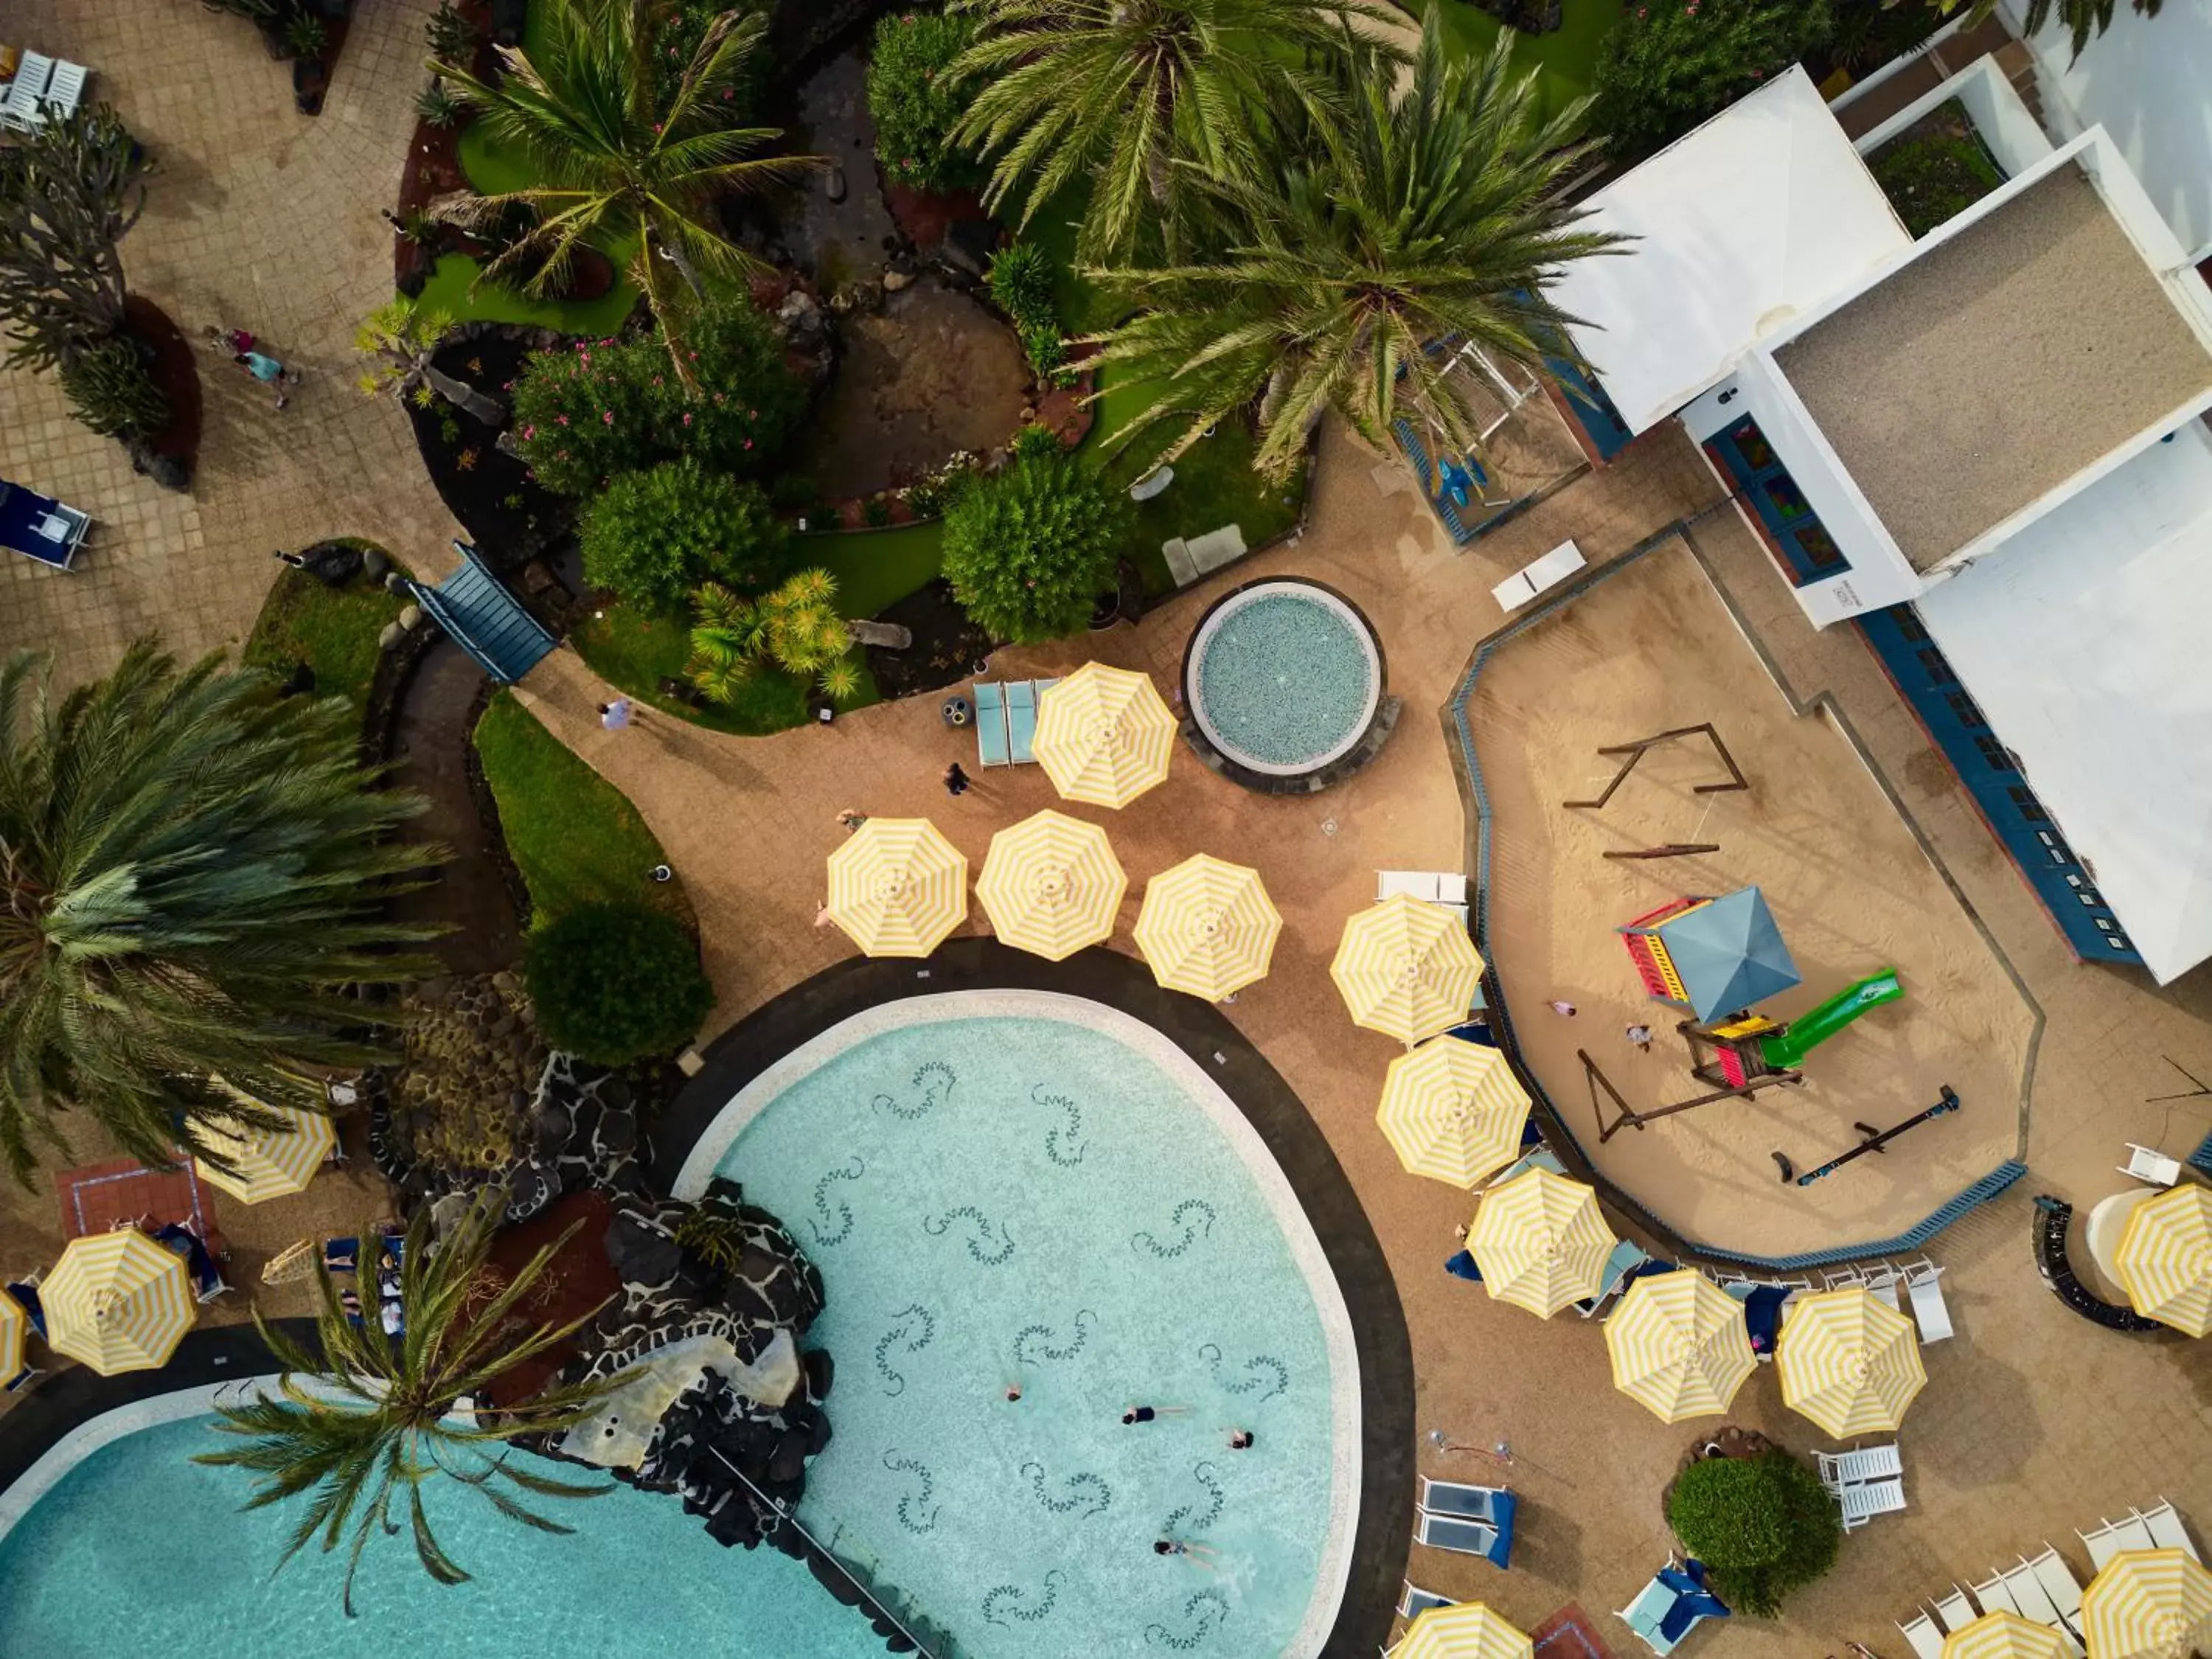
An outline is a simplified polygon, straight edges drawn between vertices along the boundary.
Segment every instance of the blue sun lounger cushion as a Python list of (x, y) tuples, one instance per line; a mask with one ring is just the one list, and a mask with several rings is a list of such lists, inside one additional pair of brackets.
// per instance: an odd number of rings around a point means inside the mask
[(1033, 681), (1017, 681), (1006, 684), (1006, 717), (1012, 763), (1018, 764), (1034, 763), (1033, 742), (1037, 724), (1036, 692)]
[(1005, 766), (1010, 763), (1010, 749), (1006, 703), (1006, 687), (999, 683), (977, 682), (973, 685), (976, 733), (980, 764), (985, 768)]

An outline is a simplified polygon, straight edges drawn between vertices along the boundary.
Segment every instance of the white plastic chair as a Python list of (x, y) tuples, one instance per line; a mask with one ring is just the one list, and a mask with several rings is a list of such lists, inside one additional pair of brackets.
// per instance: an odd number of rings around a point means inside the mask
[(2179, 1160), (2137, 1144), (2126, 1142), (2130, 1155), (2126, 1164), (2118, 1167), (2120, 1172), (2146, 1183), (2163, 1188), (2174, 1186), (2181, 1179), (2182, 1167)]
[(65, 119), (75, 113), (80, 103), (88, 72), (84, 66), (64, 60), (57, 63), (41, 100), (47, 116), (54, 119)]

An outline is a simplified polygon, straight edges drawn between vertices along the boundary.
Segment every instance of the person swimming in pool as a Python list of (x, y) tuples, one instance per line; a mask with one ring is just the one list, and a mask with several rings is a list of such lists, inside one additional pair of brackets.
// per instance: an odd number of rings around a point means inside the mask
[(1214, 1570), (1214, 1559), (1218, 1553), (1211, 1546), (1179, 1540), (1163, 1539), (1155, 1540), (1152, 1547), (1157, 1556), (1183, 1558), (1209, 1571)]
[(1239, 1450), (1250, 1449), (1255, 1443), (1256, 1438), (1251, 1430), (1237, 1429), (1231, 1432), (1228, 1441), (1229, 1449)]
[(1188, 1408), (1182, 1407), (1168, 1407), (1132, 1406), (1125, 1410), (1121, 1420), (1126, 1426), (1152, 1423), (1158, 1417), (1187, 1414)]

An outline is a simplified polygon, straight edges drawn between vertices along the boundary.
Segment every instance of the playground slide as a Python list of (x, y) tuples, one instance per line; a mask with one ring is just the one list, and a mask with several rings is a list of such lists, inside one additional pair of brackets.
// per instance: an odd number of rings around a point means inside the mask
[(1893, 969), (1885, 969), (1826, 1000), (1804, 1014), (1789, 1021), (1785, 1031), (1778, 1036), (1759, 1039), (1760, 1054), (1766, 1064), (1778, 1069), (1794, 1068), (1811, 1049), (1830, 1038), (1870, 1009), (1902, 998), (1905, 993)]

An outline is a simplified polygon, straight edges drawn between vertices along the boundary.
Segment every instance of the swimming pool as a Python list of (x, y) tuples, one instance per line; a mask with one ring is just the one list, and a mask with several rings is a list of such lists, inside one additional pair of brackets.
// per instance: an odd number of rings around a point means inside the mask
[(1317, 770), (1346, 755), (1366, 735), (1382, 694), (1382, 659), (1370, 625), (1352, 604), (1317, 584), (1295, 579), (1252, 583), (1225, 596), (1200, 623), (1187, 656), (1185, 698), (1204, 734), (1226, 757), (1255, 772), (1283, 777)]
[[(688, 1196), (720, 1172), (787, 1219), (824, 1277), (829, 1305), (808, 1338), (836, 1356), (835, 1438), (812, 1467), (801, 1515), (820, 1537), (951, 1634), (963, 1659), (1031, 1659), (1043, 1652), (1127, 1656), (1184, 1650), (1231, 1659), (1306, 1659), (1328, 1639), (1348, 1571), (1358, 1471), (1358, 1381), (1348, 1316), (1319, 1243), (1258, 1135), (1196, 1063), (1150, 1027), (1097, 1003), (1035, 991), (975, 991), (909, 999), (856, 1015), (771, 1066), (739, 1092), (694, 1148), (674, 1188)], [(1212, 1569), (1152, 1552), (1163, 1536), (1203, 1542), (1218, 1553)], [(1135, 1403), (1188, 1409), (1133, 1428), (1120, 1419)], [(1231, 1428), (1255, 1433), (1251, 1450), (1228, 1448)]]
[[(379, 1540), (365, 1558), (354, 1594), (358, 1618), (346, 1620), (339, 1602), (343, 1558), (309, 1550), (270, 1577), (295, 1512), (240, 1510), (252, 1480), (246, 1471), (194, 1465), (191, 1455), (222, 1445), (198, 1389), (179, 1401), (186, 1416), (125, 1433), (71, 1465), (0, 1540), (0, 1654), (49, 1659), (116, 1659), (153, 1653), (165, 1659), (283, 1659), (308, 1652), (325, 1659), (663, 1659), (678, 1653), (732, 1659), (879, 1659), (884, 1650), (860, 1613), (834, 1603), (803, 1565), (773, 1551), (725, 1550), (672, 1497), (623, 1487), (592, 1500), (538, 1504), (578, 1533), (558, 1538), (501, 1519), (483, 1502), (435, 1484), (425, 1494), (440, 1540), (474, 1581), (441, 1589), (421, 1570), (408, 1536)], [(577, 1471), (523, 1456), (561, 1478)]]

